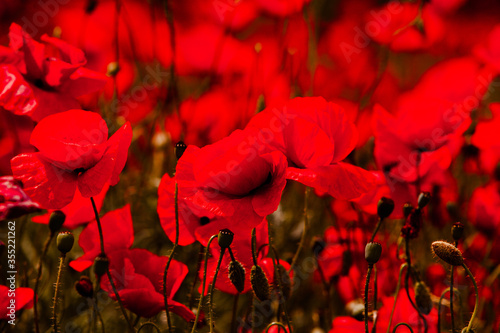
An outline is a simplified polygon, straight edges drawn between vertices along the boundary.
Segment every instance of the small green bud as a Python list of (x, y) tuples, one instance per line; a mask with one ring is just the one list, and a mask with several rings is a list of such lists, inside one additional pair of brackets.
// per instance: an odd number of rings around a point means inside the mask
[(49, 228), (52, 234), (60, 230), (65, 221), (66, 216), (62, 211), (58, 210), (51, 212), (51, 214), (49, 220)]
[(381, 256), (382, 251), (382, 247), (380, 243), (372, 242), (366, 244), (365, 249), (365, 258), (367, 262), (371, 265), (376, 264), (379, 260)]
[(110, 62), (107, 67), (107, 76), (113, 77), (117, 75), (120, 70), (119, 64), (116, 62)]
[(243, 266), (239, 261), (235, 260), (232, 260), (234, 261), (231, 261), (228, 267), (228, 273), (229, 279), (235, 287), (238, 292), (238, 293), (242, 293), (244, 289), (245, 281), (245, 270)]
[(255, 295), (260, 301), (264, 301), (270, 299), (270, 288), (268, 280), (262, 268), (259, 266), (254, 265), (251, 270), (250, 281), (251, 281), (251, 285)]
[(394, 209), (394, 202), (391, 198), (382, 197), (379, 201), (377, 207), (377, 215), (381, 218), (379, 219), (384, 219), (390, 216)]
[(70, 232), (60, 232), (57, 237), (57, 247), (60, 252), (65, 255), (67, 253), (72, 249), (74, 242), (74, 237), (72, 233)]
[(415, 283), (414, 287), (415, 293), (415, 298), (416, 304), (424, 315), (428, 315), (431, 311), (433, 307), (433, 303), (432, 301), (430, 292), (425, 283), (420, 281), (416, 283)]
[(234, 235), (234, 233), (228, 229), (223, 229), (219, 231), (218, 238), (218, 243), (221, 248), (221, 249), (225, 249), (229, 248), (232, 243)]

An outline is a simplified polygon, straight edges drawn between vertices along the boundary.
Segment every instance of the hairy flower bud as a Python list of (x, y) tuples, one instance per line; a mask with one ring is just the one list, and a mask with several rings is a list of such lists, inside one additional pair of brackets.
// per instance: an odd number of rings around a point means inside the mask
[(245, 270), (243, 266), (239, 261), (235, 260), (232, 260), (234, 261), (231, 261), (228, 267), (228, 273), (229, 279), (235, 287), (238, 292), (238, 293), (242, 293), (244, 289), (245, 281)]
[(442, 260), (451, 265), (456, 266), (461, 266), (464, 262), (464, 260), (461, 251), (453, 245), (447, 242), (443, 241), (434, 241), (431, 246), (432, 252)]
[(382, 248), (381, 244), (375, 242), (371, 242), (366, 244), (365, 249), (365, 258), (367, 262), (371, 265), (377, 263), (380, 258), (382, 250)]
[(416, 304), (424, 315), (428, 315), (431, 311), (433, 307), (433, 304), (429, 290), (427, 287), (424, 282), (418, 281), (420, 282), (415, 283), (414, 287), (415, 293), (415, 298)]
[(391, 198), (382, 197), (379, 201), (377, 207), (377, 215), (381, 218), (379, 219), (384, 219), (390, 216), (394, 209), (394, 202)]
[(260, 301), (264, 301), (270, 299), (270, 288), (268, 280), (264, 272), (260, 266), (254, 265), (251, 270), (250, 281), (251, 281), (251, 285), (255, 295)]
[(59, 251), (63, 254), (65, 254), (69, 252), (72, 248), (74, 243), (74, 237), (72, 233), (70, 232), (62, 232), (58, 234), (57, 239), (57, 247)]
[(218, 236), (218, 243), (221, 248), (222, 249), (226, 250), (225, 249), (229, 248), (232, 243), (234, 235), (234, 233), (228, 229), (223, 229), (219, 231)]

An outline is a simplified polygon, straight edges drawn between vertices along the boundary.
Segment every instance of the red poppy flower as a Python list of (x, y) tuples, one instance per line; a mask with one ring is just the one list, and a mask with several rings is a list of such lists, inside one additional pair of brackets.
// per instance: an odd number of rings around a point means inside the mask
[[(21, 287), (15, 289), (15, 303), (13, 312), (9, 309), (11, 299), (14, 299), (9, 296), (9, 287), (0, 284), (0, 320), (7, 320), (16, 319), (15, 313), (23, 309), (30, 309), (33, 305), (33, 297), (34, 293), (31, 288), (25, 288)], [(15, 316), (11, 316), (12, 313)]]
[(475, 132), (471, 138), (471, 142), (475, 147), (479, 148), (480, 167), (489, 174), (493, 176), (500, 161), (500, 143), (496, 140), (491, 139), (496, 136), (500, 125), (500, 103), (493, 103), (489, 106), (492, 113), (492, 119), (485, 119), (478, 122)]
[[(281, 194), (286, 182), (285, 175), (286, 165), (286, 157), (278, 151), (264, 152), (259, 151), (259, 146), (251, 141), (253, 137), (249, 136), (247, 131), (237, 130), (228, 137), (211, 145), (200, 148), (189, 145), (177, 164), (175, 179), (180, 183), (179, 200), (187, 207), (191, 207), (200, 219), (200, 213), (208, 212), (212, 216), (223, 217), (248, 228), (252, 228), (260, 223), (262, 219), (276, 210), (281, 198)], [(165, 208), (168, 215), (168, 205), (163, 204), (160, 196), (159, 203), (159, 213), (161, 218)], [(172, 192), (170, 189), (168, 199), (171, 204)], [(173, 220), (162, 222), (173, 224)], [(181, 223), (191, 223), (186, 221)]]
[(477, 188), (474, 192), (470, 200), (468, 214), (469, 219), (476, 227), (479, 231), (483, 232), (486, 236), (495, 238), (495, 236), (500, 234), (499, 230), (500, 226), (500, 182), (496, 181), (492, 181), (485, 186)]
[(29, 139), (34, 127), (34, 123), (28, 116), (18, 116), (0, 107), (0, 175), (8, 175), (12, 174), (10, 160), (15, 156), (22, 153), (34, 152), (34, 147), (29, 144)]
[(488, 39), (482, 44), (478, 45), (474, 48), (473, 53), (478, 59), (494, 68), (497, 73), (500, 73), (500, 41), (499, 43), (500, 35), (500, 25), (497, 24), (491, 31), (488, 36)]
[[(134, 238), (130, 205), (127, 205), (122, 208), (109, 212), (100, 219), (103, 231), (104, 245), (105, 252), (109, 254), (114, 251), (124, 250), (128, 249), (132, 246)], [(99, 233), (96, 220), (87, 225), (80, 235), (79, 240), (79, 246), (85, 251), (84, 255), (75, 260), (71, 261), (69, 265), (74, 269), (80, 272), (86, 269), (92, 265), (95, 257), (101, 253)]]
[[(4, 95), (0, 100), (7, 109), (11, 110), (17, 114), (28, 115), (35, 121), (39, 121), (48, 115), (79, 107), (76, 97), (96, 91), (103, 87), (107, 80), (105, 76), (82, 67), (86, 65), (86, 59), (82, 51), (59, 39), (45, 35), (40, 38), (48, 45), (35, 42), (19, 25), (12, 23), (10, 30), (10, 45), (18, 61), (7, 66), (2, 66), (0, 79), (8, 83), (6, 93), (14, 100), (6, 100)], [(60, 56), (55, 58), (52, 53), (56, 53)], [(51, 52), (51, 48), (56, 52)]]
[(71, 110), (44, 118), (34, 129), (30, 141), (40, 152), (19, 155), (12, 159), (11, 163), (14, 176), (23, 182), (27, 194), (44, 208), (49, 209), (61, 209), (72, 201), (77, 187), (83, 197), (97, 196), (108, 181), (110, 185), (115, 185), (119, 179), (119, 175), (126, 163), (128, 148), (131, 142), (132, 132), (129, 123), (124, 124), (108, 141), (108, 129), (104, 120), (96, 113), (80, 110)]
[(11, 176), (0, 177), (0, 220), (16, 218), (29, 213), (40, 211), (40, 206), (29, 198), (22, 189), (22, 184)]
[[(124, 307), (128, 309), (139, 316), (149, 318), (164, 310), (163, 286), (162, 278), (168, 257), (164, 257), (158, 256), (144, 249), (138, 249), (126, 250), (122, 250), (114, 251), (109, 254), (110, 264), (110, 271), (117, 290)], [(167, 277), (167, 292), (169, 311), (178, 315), (188, 322), (194, 321), (195, 315), (184, 305), (172, 299), (188, 273), (187, 265), (172, 259), (169, 269), (169, 273)], [(102, 277), (101, 288), (109, 293), (111, 298), (116, 299), (107, 275)]]
[[(69, 229), (74, 229), (95, 219), (95, 214), (91, 204), (89, 202), (88, 198), (84, 198), (81, 194), (78, 189), (76, 189), (74, 198), (71, 202), (60, 210), (65, 214), (64, 228)], [(106, 184), (98, 195), (94, 196), (93, 198), (95, 202), (98, 213), (102, 206), (104, 199), (110, 186)], [(38, 216), (34, 216), (31, 220), (36, 223), (48, 224), (51, 213), (55, 210), (49, 210), (48, 213)]]
[(342, 162), (355, 147), (357, 138), (357, 132), (354, 126), (348, 119), (343, 109), (336, 104), (327, 102), (320, 97), (312, 98), (295, 98), (286, 103), (281, 110), (274, 108), (269, 108), (256, 115), (250, 122), (246, 129), (256, 129), (258, 134), (253, 137), (262, 145), (267, 145), (268, 149), (278, 149), (286, 155), (290, 165), (287, 169), (287, 178), (295, 180), (340, 199), (353, 199), (368, 191), (373, 185), (373, 176), (365, 170), (350, 164)]

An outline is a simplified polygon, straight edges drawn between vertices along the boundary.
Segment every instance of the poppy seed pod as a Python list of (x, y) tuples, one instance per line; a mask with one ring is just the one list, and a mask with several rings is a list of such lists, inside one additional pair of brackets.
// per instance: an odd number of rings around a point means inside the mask
[(413, 205), (410, 203), (405, 203), (403, 206), (403, 213), (405, 218), (406, 218), (410, 215), (413, 210)]
[(394, 202), (391, 198), (382, 197), (379, 201), (377, 205), (377, 215), (378, 215), (380, 219), (384, 219), (390, 216), (394, 209)]
[(58, 210), (57, 210), (53, 212), (52, 212), (50, 216), (48, 225), (51, 232), (52, 233), (53, 233), (57, 232), (61, 228), (65, 221), (66, 216), (62, 211)]
[(453, 224), (452, 229), (452, 236), (455, 241), (456, 241), (460, 240), (463, 236), (464, 229), (464, 225), (462, 223), (458, 222), (457, 222)]
[(418, 198), (418, 209), (422, 209), (426, 206), (427, 206), (431, 199), (431, 196), (429, 192), (421, 192)]
[(228, 273), (229, 279), (235, 287), (238, 292), (238, 293), (242, 293), (244, 289), (245, 281), (245, 270), (243, 266), (239, 261), (235, 260), (232, 260), (234, 261), (231, 261), (228, 267)]
[(63, 254), (65, 254), (69, 252), (72, 248), (74, 243), (74, 237), (72, 233), (70, 232), (62, 232), (58, 234), (57, 239), (57, 247), (59, 251)]
[(88, 298), (92, 298), (93, 296), (93, 285), (89, 277), (85, 276), (82, 276), (75, 284), (75, 288), (78, 293), (83, 297)]
[(368, 263), (368, 264), (372, 265), (378, 262), (380, 258), (382, 250), (382, 248), (381, 244), (374, 242), (370, 242), (366, 244), (365, 249), (365, 258)]
[(218, 243), (221, 248), (222, 249), (226, 250), (225, 249), (229, 248), (232, 243), (234, 235), (234, 233), (228, 229), (223, 229), (219, 231), (218, 236)]
[(428, 315), (431, 311), (433, 307), (433, 304), (429, 290), (425, 284), (424, 282), (418, 281), (414, 286), (415, 294), (415, 298), (416, 304), (424, 315)]
[(106, 255), (101, 253), (95, 258), (94, 263), (94, 272), (97, 276), (99, 278), (103, 276), (107, 271), (109, 267), (109, 260), (106, 256)]
[(461, 266), (464, 262), (464, 260), (461, 251), (453, 245), (447, 242), (443, 241), (434, 241), (431, 246), (432, 252), (442, 260), (451, 265), (456, 266)]
[(270, 299), (270, 288), (268, 280), (262, 268), (259, 266), (254, 265), (251, 270), (250, 281), (251, 281), (251, 285), (255, 295), (260, 301), (264, 301)]
[(183, 141), (179, 141), (175, 146), (175, 153), (176, 157), (178, 160), (180, 159), (187, 148), (187, 146)]

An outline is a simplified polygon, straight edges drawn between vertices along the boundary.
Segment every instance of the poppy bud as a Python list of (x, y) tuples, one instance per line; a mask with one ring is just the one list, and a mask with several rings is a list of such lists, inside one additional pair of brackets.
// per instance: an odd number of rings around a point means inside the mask
[(94, 273), (98, 276), (96, 277), (101, 278), (107, 271), (109, 267), (109, 260), (106, 256), (106, 255), (101, 253), (95, 258), (94, 263)]
[(456, 266), (461, 266), (464, 262), (462, 254), (460, 250), (453, 245), (447, 242), (443, 241), (434, 241), (431, 246), (432, 252), (442, 260), (451, 265)]
[(221, 248), (222, 249), (226, 250), (225, 249), (229, 248), (232, 243), (234, 235), (234, 233), (228, 229), (223, 229), (219, 231), (218, 238), (218, 243)]
[(405, 218), (407, 218), (413, 210), (413, 207), (411, 203), (405, 203), (403, 206), (403, 213)]
[(250, 281), (251, 281), (251, 285), (255, 295), (260, 301), (264, 301), (270, 299), (270, 288), (268, 280), (264, 272), (260, 266), (254, 265), (251, 270)]
[(183, 141), (179, 141), (175, 146), (175, 153), (176, 157), (178, 160), (180, 159), (187, 148), (187, 146)]
[(60, 252), (65, 255), (67, 253), (72, 249), (74, 242), (74, 237), (72, 233), (70, 232), (60, 232), (57, 237), (57, 247)]
[(366, 244), (365, 249), (365, 258), (369, 265), (372, 265), (378, 262), (380, 258), (382, 250), (382, 248), (381, 244), (374, 242), (370, 242)]
[(379, 201), (377, 207), (377, 215), (381, 218), (379, 219), (384, 219), (388, 217), (393, 212), (394, 208), (394, 202), (391, 198), (382, 197)]
[(425, 284), (426, 283), (418, 281), (414, 286), (415, 294), (415, 298), (416, 304), (424, 315), (428, 315), (431, 311), (433, 307), (433, 304), (429, 290)]
[(244, 289), (245, 279), (245, 270), (243, 266), (239, 261), (235, 260), (232, 260), (234, 261), (231, 261), (228, 267), (228, 273), (229, 279), (235, 287), (237, 289), (238, 293), (242, 293)]
[(430, 202), (431, 198), (431, 196), (429, 192), (421, 192), (418, 198), (418, 209), (422, 209)]
[(455, 241), (456, 241), (460, 240), (463, 236), (464, 229), (464, 225), (462, 223), (458, 222), (457, 222), (453, 224), (452, 229), (452, 236)]
[(93, 297), (93, 285), (89, 277), (85, 276), (82, 276), (75, 284), (75, 288), (76, 290), (82, 297), (91, 298)]
[(65, 215), (62, 211), (58, 210), (52, 212), (49, 219), (49, 223), (48, 223), (51, 233), (55, 233), (56, 232), (61, 228), (65, 221), (66, 216)]
[(110, 62), (107, 67), (107, 76), (113, 77), (117, 75), (120, 69), (119, 64), (116, 62)]
[(349, 302), (346, 306), (347, 311), (350, 316), (359, 321), (363, 321), (364, 319), (364, 304), (358, 300), (354, 300)]
[(280, 273), (281, 279), (281, 287), (284, 298), (287, 299), (290, 297), (291, 291), (291, 285), (292, 283), (289, 274), (288, 274), (286, 269), (280, 264), (278, 264), (278, 269)]

